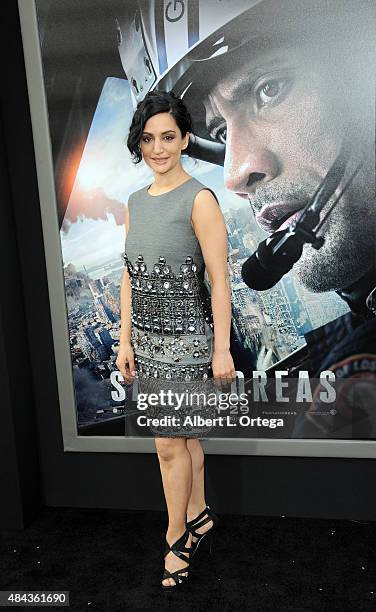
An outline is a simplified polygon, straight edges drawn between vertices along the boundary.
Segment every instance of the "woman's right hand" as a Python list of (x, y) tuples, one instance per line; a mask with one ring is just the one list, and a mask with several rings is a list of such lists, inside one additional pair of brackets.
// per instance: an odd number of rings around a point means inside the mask
[(118, 355), (116, 360), (116, 364), (119, 370), (123, 376), (125, 381), (130, 382), (134, 380), (136, 375), (136, 371), (134, 361), (134, 352), (131, 343), (127, 343), (125, 344), (121, 344), (119, 350)]

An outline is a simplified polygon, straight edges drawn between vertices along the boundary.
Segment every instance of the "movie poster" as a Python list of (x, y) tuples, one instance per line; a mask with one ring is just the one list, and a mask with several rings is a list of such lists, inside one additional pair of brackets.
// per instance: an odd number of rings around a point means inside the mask
[[(376, 366), (375, 289), (374, 96), (373, 3), (367, 1), (325, 0), (172, 0), (35, 0), (54, 168), (78, 434), (83, 435), (135, 435), (130, 416), (136, 414), (134, 388), (130, 395), (115, 364), (120, 334), (120, 286), (124, 265), (124, 211), (129, 195), (154, 180), (146, 164), (133, 164), (125, 142), (135, 105), (151, 90), (172, 90), (184, 100), (193, 117), (194, 133), (182, 162), (184, 169), (216, 192), (225, 219), (229, 241), (229, 270), (232, 293), (231, 349), (242, 390), (250, 399), (247, 406), (238, 403), (231, 411), (237, 426), (216, 428), (216, 437), (247, 438), (375, 439), (376, 433), (374, 410)], [(294, 223), (328, 176), (335, 179), (317, 219), (315, 239), (307, 240), (293, 268), (268, 288), (253, 288), (245, 284), (241, 269), (262, 242)], [(342, 382), (334, 393), (335, 379)]]

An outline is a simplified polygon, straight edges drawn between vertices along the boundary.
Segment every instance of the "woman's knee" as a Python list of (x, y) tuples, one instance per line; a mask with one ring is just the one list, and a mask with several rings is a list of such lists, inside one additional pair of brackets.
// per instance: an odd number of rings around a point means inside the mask
[(201, 444), (199, 439), (197, 438), (187, 438), (187, 447), (192, 449), (201, 447)]
[(173, 460), (177, 456), (186, 449), (186, 440), (182, 438), (155, 438), (155, 442), (156, 448), (159, 458), (165, 461)]

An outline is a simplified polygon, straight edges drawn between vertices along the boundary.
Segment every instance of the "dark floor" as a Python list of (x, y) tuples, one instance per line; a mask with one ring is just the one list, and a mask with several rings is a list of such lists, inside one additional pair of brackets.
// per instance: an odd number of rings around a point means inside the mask
[(273, 518), (223, 515), (214, 544), (213, 559), (209, 558), (208, 547), (203, 540), (191, 567), (190, 582), (181, 590), (165, 594), (159, 586), (163, 568), (162, 553), (166, 522), (166, 513), (94, 509), (44, 508), (37, 519), (25, 531), (0, 531), (0, 589), (70, 590), (70, 610), (131, 611), (173, 610), (177, 612), (209, 611), (326, 610), (376, 610), (376, 523), (288, 518), (284, 517)]

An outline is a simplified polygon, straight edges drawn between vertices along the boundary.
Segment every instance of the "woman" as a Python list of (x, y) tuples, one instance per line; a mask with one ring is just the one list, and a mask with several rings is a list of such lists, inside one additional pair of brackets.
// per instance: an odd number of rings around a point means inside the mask
[[(121, 288), (121, 335), (117, 364), (126, 381), (148, 382), (150, 391), (157, 382), (160, 386), (187, 381), (199, 384), (208, 379), (215, 379), (215, 384), (229, 384), (235, 377), (234, 363), (230, 353), (231, 297), (227, 265), (227, 234), (223, 216), (214, 193), (185, 171), (181, 164), (181, 152), (187, 147), (192, 126), (191, 118), (182, 101), (171, 92), (150, 92), (138, 105), (131, 123), (127, 144), (136, 164), (143, 160), (153, 170), (154, 183), (131, 194), (125, 216), (126, 242), (125, 265)], [(185, 582), (188, 576), (187, 568), (202, 538), (216, 527), (219, 519), (206, 504), (204, 486), (204, 454), (198, 436), (203, 430), (173, 426), (156, 429), (155, 440), (168, 512), (168, 527), (166, 535), (165, 570), (162, 581), (163, 588), (169, 590)], [(211, 287), (211, 297), (205, 293), (204, 272), (206, 267)]]

